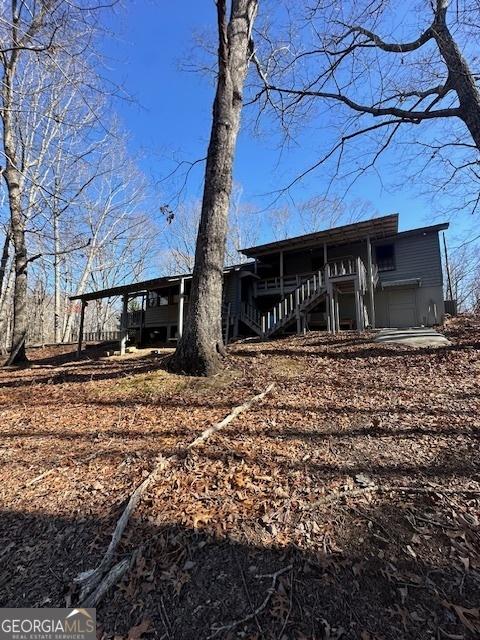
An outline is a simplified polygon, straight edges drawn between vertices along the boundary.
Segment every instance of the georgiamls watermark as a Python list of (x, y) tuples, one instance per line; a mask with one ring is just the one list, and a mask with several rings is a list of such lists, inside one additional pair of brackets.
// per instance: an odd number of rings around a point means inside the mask
[(80, 608), (47, 608), (43, 609), (31, 608), (2, 608), (0, 612), (0, 640), (96, 640), (96, 611), (93, 607), (88, 609)]

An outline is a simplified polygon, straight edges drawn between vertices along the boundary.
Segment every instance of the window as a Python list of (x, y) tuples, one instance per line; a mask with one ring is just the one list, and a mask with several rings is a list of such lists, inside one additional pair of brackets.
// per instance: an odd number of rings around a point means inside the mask
[(169, 304), (169, 299), (167, 295), (163, 295), (158, 292), (153, 291), (149, 291), (148, 293), (147, 306), (150, 307), (160, 306), (164, 306)]
[(386, 271), (395, 270), (395, 259), (394, 244), (387, 244), (385, 245), (376, 246), (375, 250), (376, 262), (379, 272)]

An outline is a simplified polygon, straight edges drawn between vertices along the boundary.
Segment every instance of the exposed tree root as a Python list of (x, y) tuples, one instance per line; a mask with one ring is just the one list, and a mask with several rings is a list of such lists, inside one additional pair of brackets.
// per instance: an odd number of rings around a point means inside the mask
[(220, 633), (225, 633), (231, 631), (239, 625), (246, 623), (255, 618), (265, 609), (275, 591), (276, 583), (279, 576), (291, 570), (292, 570), (292, 565), (290, 565), (272, 574), (264, 575), (258, 575), (255, 577), (259, 579), (268, 577), (272, 579), (272, 583), (263, 602), (253, 612), (246, 616), (227, 625), (212, 627), (213, 631), (208, 637), (207, 640), (209, 640), (215, 637)]
[[(179, 460), (181, 453), (167, 458), (162, 456), (158, 457), (154, 468), (146, 478), (140, 483), (132, 494), (123, 512), (116, 525), (109, 545), (99, 565), (94, 569), (79, 574), (73, 581), (80, 586), (80, 594), (79, 599), (83, 606), (96, 606), (92, 604), (87, 605), (86, 603), (95, 600), (95, 605), (109, 588), (124, 575), (130, 565), (130, 559), (125, 567), (125, 561), (120, 562), (110, 570), (113, 558), (129, 520), (146, 490), (152, 484), (159, 474)], [(185, 453), (203, 443), (214, 434), (234, 420), (237, 416), (251, 408), (255, 404), (262, 400), (275, 386), (272, 382), (263, 392), (253, 397), (243, 404), (235, 407), (229, 415), (219, 422), (209, 427), (183, 449)]]

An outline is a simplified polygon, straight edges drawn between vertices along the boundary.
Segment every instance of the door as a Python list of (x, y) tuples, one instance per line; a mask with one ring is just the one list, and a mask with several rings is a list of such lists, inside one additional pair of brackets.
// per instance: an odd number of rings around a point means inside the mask
[(401, 328), (415, 326), (418, 324), (416, 298), (416, 289), (412, 288), (406, 289), (398, 289), (389, 292), (389, 300), (388, 304), (389, 318), (389, 326)]

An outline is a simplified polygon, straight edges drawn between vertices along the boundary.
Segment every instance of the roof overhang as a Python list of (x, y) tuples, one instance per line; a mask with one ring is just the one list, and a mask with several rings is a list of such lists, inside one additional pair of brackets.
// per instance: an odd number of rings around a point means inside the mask
[(363, 240), (368, 236), (372, 240), (388, 237), (398, 233), (398, 213), (389, 215), (308, 234), (266, 244), (242, 249), (242, 253), (250, 257), (256, 257), (285, 250), (289, 251), (299, 249), (311, 248), (320, 246), (324, 243), (328, 245), (341, 244)]
[[(87, 301), (96, 300), (109, 297), (114, 297), (126, 295), (137, 296), (153, 290), (160, 289), (179, 284), (181, 280), (191, 280), (193, 274), (187, 273), (178, 275), (161, 277), (118, 286), (74, 296), (70, 296), (69, 300), (80, 300)], [(233, 265), (225, 268), (222, 274), (227, 275), (231, 273), (244, 271), (248, 274), (253, 273), (248, 269), (253, 266), (253, 262), (248, 262), (237, 265)]]
[(389, 237), (384, 238), (384, 240), (390, 240), (412, 236), (425, 235), (429, 233), (437, 233), (440, 231), (445, 230), (449, 228), (449, 222), (444, 222), (446, 223), (441, 223), (424, 227), (412, 229), (396, 233)]

